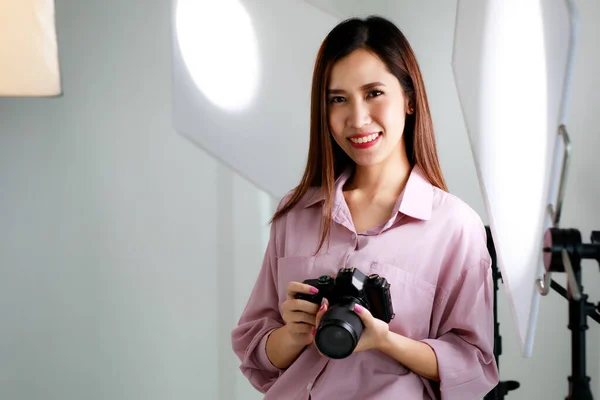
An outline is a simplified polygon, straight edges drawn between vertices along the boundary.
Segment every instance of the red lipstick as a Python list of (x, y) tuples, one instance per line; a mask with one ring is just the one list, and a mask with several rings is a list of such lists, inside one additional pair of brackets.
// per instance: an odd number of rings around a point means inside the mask
[(373, 146), (379, 142), (381, 137), (381, 132), (368, 132), (366, 133), (362, 133), (350, 136), (348, 139), (351, 145), (355, 148), (360, 149), (364, 149), (369, 148)]

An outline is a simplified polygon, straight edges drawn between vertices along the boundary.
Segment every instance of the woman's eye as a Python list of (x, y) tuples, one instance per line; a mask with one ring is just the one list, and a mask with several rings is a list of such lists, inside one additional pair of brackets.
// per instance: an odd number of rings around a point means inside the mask
[(379, 96), (383, 94), (383, 92), (379, 90), (376, 90), (369, 92), (369, 97), (375, 97)]
[(345, 100), (344, 98), (339, 96), (335, 96), (335, 97), (330, 98), (330, 102), (332, 103), (336, 103), (343, 102)]

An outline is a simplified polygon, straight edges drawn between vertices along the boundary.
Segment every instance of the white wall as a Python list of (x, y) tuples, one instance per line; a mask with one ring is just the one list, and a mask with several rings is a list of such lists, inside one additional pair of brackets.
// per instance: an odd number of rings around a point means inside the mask
[[(58, 2), (57, 6), (60, 48), (65, 95), (58, 99), (0, 99), (0, 382), (0, 399), (242, 399), (260, 398), (240, 375), (229, 345), (229, 331), (239, 316), (262, 259), (267, 221), (273, 206), (272, 200), (174, 132), (171, 119), (170, 0)], [(448, 65), (439, 65), (440, 59), (449, 60), (454, 4), (411, 7), (383, 1), (369, 3), (394, 17), (414, 45), (423, 68), (437, 128), (442, 162), (452, 190), (483, 214), (483, 208)], [(600, 228), (594, 200), (600, 197), (600, 179), (595, 177), (600, 140), (595, 131), (598, 121), (600, 55), (598, 49), (600, 6), (595, 0), (579, 1), (582, 24), (569, 124), (574, 154), (562, 225), (580, 228), (587, 240), (591, 228)], [(555, 294), (543, 299), (534, 356), (531, 360), (520, 359), (504, 297), (499, 294), (504, 350), (501, 363), (502, 379), (518, 379), (523, 386), (510, 399), (561, 399), (566, 394), (570, 343), (565, 302)], [(592, 320), (588, 337), (588, 366), (597, 398), (600, 394), (600, 330)], [(600, 276), (596, 265), (589, 264), (584, 277), (593, 301), (600, 301)]]

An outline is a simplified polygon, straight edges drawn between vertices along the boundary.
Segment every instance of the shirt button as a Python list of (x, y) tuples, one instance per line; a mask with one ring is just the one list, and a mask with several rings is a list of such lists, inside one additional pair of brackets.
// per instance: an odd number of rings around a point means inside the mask
[(312, 383), (309, 383), (307, 386), (307, 390), (311, 390), (312, 386)]

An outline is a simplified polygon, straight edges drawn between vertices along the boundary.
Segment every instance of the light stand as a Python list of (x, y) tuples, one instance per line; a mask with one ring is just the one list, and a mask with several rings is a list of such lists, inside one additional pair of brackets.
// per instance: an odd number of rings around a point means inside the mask
[[(596, 260), (600, 264), (600, 231), (592, 231), (589, 244), (582, 243), (580, 231), (573, 229), (550, 228), (546, 233), (544, 252), (544, 261), (548, 272), (552, 273), (563, 272), (568, 274), (570, 281), (576, 283), (567, 290), (555, 281), (551, 280), (550, 287), (569, 301), (569, 320), (568, 327), (571, 332), (571, 361), (572, 365), (571, 374), (568, 378), (569, 386), (569, 395), (564, 399), (569, 400), (594, 400), (590, 388), (590, 379), (586, 371), (586, 332), (588, 328), (587, 321), (588, 316), (600, 324), (600, 302), (596, 305), (588, 300), (588, 295), (583, 292), (581, 262), (584, 258)], [(497, 304), (498, 281), (502, 279), (497, 264), (496, 253), (490, 228), (486, 226), (488, 252), (491, 256), (494, 285), (494, 299), (493, 303), (494, 325), (494, 354), (499, 368), (499, 357), (502, 353), (502, 339), (500, 333), (500, 325), (498, 321)], [(520, 384), (516, 381), (500, 381), (496, 387), (485, 396), (483, 400), (501, 400), (511, 391), (519, 388)]]
[[(497, 303), (498, 281), (502, 279), (501, 274), (498, 268), (497, 263), (496, 253), (491, 232), (490, 227), (486, 225), (487, 241), (487, 245), (491, 258), (494, 289), (493, 303), (494, 325), (494, 355), (499, 368), (499, 357), (502, 353), (502, 339), (500, 333), (500, 325), (498, 321)], [(484, 400), (502, 400), (510, 391), (518, 389), (520, 386), (519, 382), (515, 381), (502, 381), (484, 397)]]
[(569, 384), (569, 394), (565, 400), (592, 400), (593, 396), (590, 389), (590, 378), (586, 372), (586, 332), (588, 328), (587, 321), (588, 316), (600, 324), (600, 302), (597, 306), (587, 300), (588, 296), (583, 292), (581, 263), (583, 259), (594, 259), (600, 264), (600, 231), (592, 231), (589, 244), (582, 243), (580, 231), (573, 229), (567, 229), (551, 228), (546, 232), (544, 252), (544, 263), (549, 276), (553, 273), (567, 273), (568, 281), (568, 290), (553, 280), (551, 280), (551, 287), (569, 301), (569, 322), (568, 327), (571, 331), (571, 344), (572, 348), (571, 359), (572, 366), (571, 374), (568, 378)]
[[(586, 372), (586, 332), (588, 328), (587, 321), (588, 316), (600, 324), (600, 302), (597, 306), (587, 301), (588, 296), (583, 293), (581, 261), (585, 259), (596, 260), (600, 266), (600, 231), (592, 231), (589, 244), (582, 243), (580, 231), (573, 229), (565, 229), (559, 228), (559, 223), (566, 190), (566, 179), (570, 158), (570, 139), (565, 126), (561, 125), (558, 132), (564, 143), (563, 157), (555, 209), (550, 203), (547, 210), (552, 218), (552, 227), (546, 230), (544, 237), (543, 254), (543, 262), (545, 269), (544, 277), (536, 281), (540, 295), (547, 295), (551, 288), (569, 301), (569, 319), (568, 328), (571, 332), (571, 374), (568, 378), (569, 386), (569, 393), (565, 400), (594, 400), (590, 388), (590, 378)], [(567, 289), (563, 287), (552, 279), (552, 273), (566, 273), (567, 281)]]

